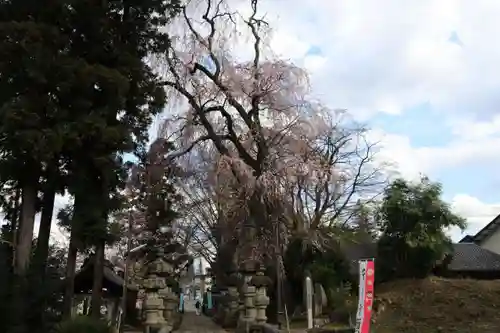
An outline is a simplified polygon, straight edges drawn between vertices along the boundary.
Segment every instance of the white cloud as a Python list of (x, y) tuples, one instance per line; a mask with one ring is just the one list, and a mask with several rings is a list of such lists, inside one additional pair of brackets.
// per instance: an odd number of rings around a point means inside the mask
[(499, 115), (495, 115), (487, 121), (483, 121), (477, 120), (472, 117), (464, 117), (452, 120), (452, 133), (464, 139), (471, 141), (476, 141), (480, 140), (489, 139), (493, 136), (498, 136), (500, 133), (500, 113)]
[(469, 222), (470, 230), (476, 232), (500, 213), (500, 203), (485, 203), (476, 198), (466, 194), (456, 194), (452, 200), (452, 209), (458, 214), (466, 218)]
[(412, 146), (408, 137), (404, 136), (386, 133), (381, 130), (374, 129), (367, 133), (369, 141), (377, 143), (379, 148), (376, 157), (381, 165), (382, 164), (389, 163), (387, 167), (390, 171), (399, 173), (404, 177), (410, 179), (417, 179), (421, 173), (425, 173), (426, 168), (422, 160), (416, 156), (416, 149)]
[(292, 35), (279, 33), (272, 36), (271, 43), (272, 48), (278, 57), (282, 57), (286, 58), (295, 59), (303, 57), (310, 48), (310, 44), (304, 41), (299, 40)]
[[(269, 41), (276, 55), (291, 59), (310, 70), (315, 94), (334, 108), (346, 108), (360, 119), (368, 119), (378, 112), (398, 114), (408, 107), (428, 102), (448, 118), (450, 131), (456, 136), (451, 142), (443, 146), (417, 147), (408, 137), (389, 133), (377, 128), (369, 133), (371, 139), (381, 142), (380, 159), (397, 165), (396, 170), (406, 177), (415, 178), (421, 173), (428, 173), (471, 162), (487, 163), (500, 160), (496, 151), (500, 144), (500, 114), (497, 110), (500, 105), (500, 75), (500, 47), (495, 44), (500, 26), (500, 2), (488, 0), (414, 0), (344, 1), (322, 0), (274, 0), (261, 2), (261, 13), (267, 12), (266, 19), (275, 30)], [(452, 208), (468, 219), (471, 231), (479, 229), (500, 211), (499, 204), (487, 204), (465, 194), (455, 195)], [(245, 58), (251, 54), (251, 46), (246, 38), (241, 37), (235, 52)], [(463, 46), (448, 41), (455, 32)], [(320, 54), (308, 55), (310, 48), (321, 50)]]
[[(260, 3), (276, 31), (273, 42), (280, 54), (284, 53), (290, 58), (300, 58), (307, 50), (306, 44), (322, 50), (322, 70), (314, 72), (313, 81), (317, 92), (326, 97), (336, 107), (347, 108), (365, 117), (378, 111), (399, 112), (406, 107), (428, 101), (440, 109), (450, 113), (471, 112), (486, 115), (495, 113), (500, 101), (496, 93), (500, 87), (500, 77), (498, 77), (500, 49), (494, 42), (499, 28), (500, 2), (483, 0), (473, 2), (464, 0), (410, 0), (406, 1), (384, 0), (373, 2), (357, 0), (347, 1), (311, 0), (306, 2), (294, 0), (276, 0)], [(455, 31), (463, 43), (463, 47), (448, 41)]]
[[(499, 126), (498, 120), (491, 123), (466, 123), (462, 131), (463, 137), (455, 140), (444, 146), (428, 147), (414, 147), (406, 136), (385, 133), (379, 129), (368, 132), (371, 140), (380, 142), (380, 152), (377, 157), (383, 162), (389, 161), (393, 166), (389, 169), (408, 179), (417, 179), (421, 173), (428, 174), (434, 171), (442, 171), (462, 164), (475, 162), (479, 164), (485, 163), (500, 162), (499, 155), (497, 151), (500, 146), (500, 139), (497, 135)], [(454, 194), (451, 203), (451, 207), (454, 212), (466, 219), (468, 223), (467, 228), (463, 233), (456, 227), (448, 231), (454, 241), (458, 241), (467, 234), (473, 235), (500, 213), (500, 202), (488, 203), (465, 193)], [(475, 177), (473, 171), (470, 176)], [(482, 174), (477, 177), (484, 177)], [(466, 187), (462, 191), (467, 191)]]
[(459, 240), (461, 238), (466, 234), (474, 235), (476, 233), (488, 223), (492, 221), (500, 212), (500, 203), (485, 203), (476, 198), (466, 194), (458, 194), (453, 197), (451, 205), (452, 210), (457, 214), (467, 219), (468, 223), (467, 230), (462, 234), (459, 230), (455, 228), (450, 231), (450, 234), (455, 241)]
[[(466, 161), (487, 161), (498, 157), (495, 151), (500, 145), (500, 138), (492, 139), (487, 137), (468, 141), (456, 142), (444, 147), (433, 147), (421, 148), (413, 147), (407, 137), (399, 135), (387, 134), (376, 130), (369, 133), (370, 139), (380, 141), (381, 150), (378, 156), (381, 162), (391, 162), (393, 167), (389, 169), (408, 179), (418, 179), (421, 173), (427, 174), (432, 171), (445, 169)], [(450, 203), (452, 211), (466, 219), (468, 223), (467, 228), (463, 233), (457, 228), (452, 228), (449, 233), (453, 240), (457, 241), (467, 234), (474, 234), (500, 213), (500, 202), (486, 203), (475, 197), (464, 193), (459, 193), (454, 195)]]
[(306, 55), (303, 61), (304, 68), (308, 70), (313, 76), (315, 72), (322, 69), (322, 68), (325, 64), (327, 62), (327, 58), (323, 56), (319, 55), (308, 55), (307, 57)]
[[(489, 163), (500, 160), (497, 150), (500, 145), (500, 94), (500, 61), (500, 47), (495, 43), (500, 26), (500, 2), (488, 0), (413, 0), (345, 1), (323, 0), (272, 0), (260, 2), (261, 13), (267, 12), (266, 19), (275, 30), (269, 41), (276, 55), (291, 59), (310, 71), (315, 94), (333, 108), (346, 108), (360, 119), (367, 120), (377, 112), (399, 114), (406, 108), (428, 102), (448, 119), (448, 128), (454, 136), (453, 141), (441, 146), (419, 147), (406, 136), (385, 133), (382, 128), (369, 132), (370, 139), (381, 143), (380, 159), (394, 164), (394, 168), (407, 178), (416, 178), (421, 173), (429, 173), (472, 162)], [(452, 201), (453, 210), (466, 217), (470, 224), (468, 231), (475, 232), (500, 212), (500, 204), (488, 204), (466, 194), (456, 194)], [(251, 54), (251, 46), (246, 38), (241, 37), (235, 52), (245, 58)], [(462, 45), (448, 41), (456, 33)], [(313, 55), (306, 53), (312, 48), (320, 51)], [(237, 5), (249, 2), (240, 0)]]
[[(377, 112), (399, 114), (406, 108), (427, 102), (447, 117), (447, 124), (437, 124), (446, 127), (454, 137), (449, 143), (439, 146), (419, 147), (406, 136), (386, 133), (381, 128), (369, 132), (370, 139), (380, 142), (381, 148), (379, 158), (392, 163), (396, 171), (409, 178), (416, 178), (420, 174), (443, 170), (468, 163), (485, 163), (500, 162), (497, 150), (500, 144), (500, 98), (497, 92), (500, 91), (500, 48), (494, 42), (500, 29), (500, 2), (484, 0), (473, 1), (461, 0), (410, 0), (406, 1), (384, 0), (373, 2), (357, 0), (348, 1), (312, 0), (306, 2), (295, 0), (275, 0), (262, 3), (275, 30), (271, 45), (279, 55), (292, 59), (310, 70), (315, 94), (334, 108), (346, 108), (362, 120), (367, 120)], [(488, 204), (466, 194), (457, 194), (452, 201), (453, 210), (464, 216), (471, 223), (467, 232), (474, 233), (500, 212), (500, 204)], [(453, 34), (459, 37), (461, 45), (448, 41)], [(310, 48), (321, 50), (320, 54), (306, 55)], [(455, 239), (460, 236), (455, 229), (452, 233)]]
[[(464, 0), (409, 0), (404, 2), (393, 0), (370, 2), (358, 0), (347, 1), (311, 0), (306, 2), (295, 0), (260, 1), (260, 12), (271, 25), (274, 33), (267, 40), (276, 54), (301, 64), (311, 72), (314, 93), (333, 108), (346, 108), (363, 120), (380, 111), (397, 114), (407, 107), (430, 102), (434, 108), (448, 114), (450, 128), (458, 138), (447, 146), (417, 148), (406, 138), (390, 134), (374, 136), (382, 137), (386, 155), (400, 164), (404, 174), (417, 174), (482, 159), (489, 160), (498, 158), (495, 149), (500, 140), (495, 134), (500, 130), (500, 117), (492, 124), (478, 122), (477, 117), (495, 113), (500, 101), (497, 93), (500, 89), (499, 63), (500, 49), (492, 41), (496, 40), (496, 31), (500, 30), (500, 2), (481, 0), (472, 2)], [(241, 34), (232, 51), (251, 56), (252, 48), (248, 34)], [(244, 15), (249, 13), (248, 1), (232, 1)], [(463, 47), (448, 41), (454, 34), (463, 42)], [(311, 49), (318, 51), (313, 54), (306, 54)]]
[[(427, 174), (468, 163), (491, 163), (496, 161), (500, 161), (500, 156), (497, 151), (500, 146), (500, 136), (481, 136), (479, 135), (472, 137), (465, 135), (461, 138), (457, 138), (444, 146), (415, 147), (407, 136), (386, 133), (379, 129), (376, 129), (369, 132), (369, 139), (379, 143), (381, 149), (378, 157), (382, 160), (392, 162), (403, 177), (413, 178), (417, 177), (421, 173)], [(474, 124), (470, 124), (472, 133), (475, 131)], [(484, 124), (477, 124), (480, 127)]]

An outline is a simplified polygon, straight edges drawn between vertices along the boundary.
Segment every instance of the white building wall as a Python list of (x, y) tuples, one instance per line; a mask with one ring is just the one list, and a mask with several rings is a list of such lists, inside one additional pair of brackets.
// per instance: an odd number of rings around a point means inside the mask
[(495, 253), (500, 254), (500, 230), (495, 232), (491, 235), (491, 236), (487, 238), (481, 243), (481, 247), (482, 247)]
[(207, 269), (209, 266), (207, 261), (202, 257), (198, 257), (193, 259), (193, 266), (195, 275), (204, 275), (207, 273)]

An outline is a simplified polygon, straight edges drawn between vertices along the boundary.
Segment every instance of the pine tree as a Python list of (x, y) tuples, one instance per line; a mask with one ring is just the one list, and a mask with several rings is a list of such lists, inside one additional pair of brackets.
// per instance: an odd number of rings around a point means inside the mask
[[(0, 183), (14, 182), (22, 196), (21, 213), (22, 219), (17, 227), (19, 236), (16, 252), (16, 267), (19, 274), (25, 276), (28, 268), (32, 244), (34, 216), (37, 210), (39, 193), (43, 191), (44, 221), (50, 221), (49, 214), (53, 194), (68, 186), (85, 208), (94, 207), (85, 211), (86, 219), (95, 231), (105, 228), (108, 213), (116, 204), (116, 191), (121, 183), (122, 166), (116, 156), (123, 151), (144, 151), (147, 140), (147, 130), (154, 115), (160, 112), (165, 102), (165, 94), (159, 80), (143, 59), (151, 52), (162, 52), (168, 43), (168, 37), (159, 29), (177, 9), (175, 1), (117, 1), (97, 2), (62, 0), (52, 1), (49, 6), (43, 1), (22, 0), (18, 1), (1, 1), (0, 9)], [(96, 244), (103, 244), (98, 232), (94, 232)], [(45, 250), (40, 250), (40, 263), (46, 258)], [(45, 228), (45, 232), (43, 242), (51, 231)]]
[(376, 240), (377, 236), (377, 232), (376, 223), (373, 215), (370, 209), (370, 207), (365, 204), (362, 204), (360, 200), (358, 200), (354, 211), (354, 221), (355, 235), (356, 241), (363, 243), (372, 243)]
[(139, 205), (143, 208), (145, 215), (145, 222), (144, 231), (150, 235), (148, 250), (151, 251), (155, 248), (160, 247), (164, 247), (167, 252), (172, 252), (179, 249), (174, 239), (173, 228), (175, 220), (179, 217), (178, 208), (181, 203), (183, 198), (177, 191), (175, 186), (180, 170), (173, 160), (166, 157), (168, 153), (174, 150), (174, 146), (172, 143), (162, 139), (157, 139), (151, 146), (146, 154), (142, 156), (139, 164), (135, 165), (133, 173), (135, 178), (133, 184), (136, 189), (144, 194)]

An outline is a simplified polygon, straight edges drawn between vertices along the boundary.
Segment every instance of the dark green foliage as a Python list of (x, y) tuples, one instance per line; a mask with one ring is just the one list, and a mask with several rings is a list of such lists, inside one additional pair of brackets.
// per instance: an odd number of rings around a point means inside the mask
[[(146, 223), (145, 228), (152, 236), (149, 240), (149, 244), (148, 248), (151, 250), (160, 244), (165, 250), (165, 252), (174, 252), (180, 250), (178, 244), (172, 242), (173, 236), (171, 228), (174, 222), (179, 216), (177, 210), (182, 202), (182, 196), (178, 194), (174, 184), (176, 183), (179, 169), (175, 162), (167, 158), (168, 153), (174, 149), (173, 143), (162, 139), (157, 139), (151, 146), (146, 154), (142, 156), (138, 164), (131, 167), (131, 176), (130, 187), (142, 194), (136, 204), (136, 208), (143, 210), (145, 213)], [(154, 256), (154, 251), (148, 253)]]
[(401, 179), (394, 181), (385, 191), (378, 218), (382, 235), (378, 242), (377, 269), (377, 280), (381, 281), (398, 278), (422, 278), (429, 275), (438, 260), (442, 260), (446, 253), (450, 251), (451, 242), (444, 229), (451, 227), (458, 227), (463, 229), (465, 225), (464, 219), (452, 213), (449, 206), (441, 199), (442, 190), (440, 183), (432, 183), (426, 178), (422, 178), (419, 183), (413, 184)]
[[(79, 171), (89, 165), (102, 170), (102, 161), (118, 151), (143, 150), (147, 140), (147, 131), (153, 116), (160, 112), (165, 102), (164, 89), (143, 59), (149, 52), (165, 50), (168, 39), (157, 27), (166, 23), (171, 14), (175, 14), (178, 1), (118, 1), (96, 2), (63, 0), (53, 1), (49, 7), (40, 1), (21, 0), (13, 2), (7, 1), (0, 2), (0, 127), (0, 148), (5, 158), (1, 159), (3, 169), (2, 176), (10, 175), (29, 176), (35, 181), (40, 174), (44, 161), (72, 162)], [(85, 174), (78, 177), (84, 178), (92, 176)]]
[(10, 235), (10, 230), (8, 225), (3, 225), (1, 229), (0, 242), (0, 300), (2, 300), (0, 303), (0, 332), (6, 332), (10, 322), (9, 316), (11, 305), (9, 301), (11, 298), (11, 287), (13, 284), (13, 274), (12, 267), (13, 253), (11, 244), (9, 243)]
[(373, 243), (377, 239), (378, 233), (376, 222), (376, 220), (373, 215), (373, 208), (367, 204), (363, 204), (358, 200), (355, 208), (353, 213), (353, 225), (351, 226), (353, 233), (352, 237), (354, 242), (361, 243)]
[(112, 333), (112, 328), (108, 324), (108, 323), (102, 320), (97, 320), (93, 318), (86, 316), (78, 316), (70, 320), (65, 321), (56, 326), (55, 333)]
[(28, 157), (34, 161), (44, 161), (66, 149), (73, 151), (77, 148), (93, 149), (113, 152), (129, 148), (132, 143), (143, 147), (147, 140), (147, 129), (151, 122), (151, 116), (160, 112), (165, 101), (165, 94), (155, 75), (143, 61), (148, 52), (165, 50), (168, 37), (159, 31), (158, 24), (165, 23), (167, 17), (152, 18), (151, 13), (170, 13), (171, 1), (114, 1), (104, 2), (72, 1), (53, 1), (50, 7), (35, 1), (22, 0), (0, 4), (0, 83), (0, 119), (2, 144), (13, 156), (24, 160)]
[(322, 284), (328, 296), (328, 290), (335, 289), (346, 282), (351, 282), (352, 278), (349, 272), (349, 266), (340, 250), (334, 249), (325, 250), (317, 248), (297, 237), (290, 242), (285, 253), (284, 259), (287, 281), (291, 286), (290, 290), (293, 292), (293, 299), (295, 304), (303, 304), (303, 286), (306, 272), (310, 272), (312, 280), (316, 283)]
[[(28, 188), (36, 192), (50, 190), (58, 192), (65, 188), (75, 196), (76, 205), (71, 224), (78, 227), (79, 237), (89, 245), (102, 244), (109, 240), (108, 214), (120, 207), (121, 199), (119, 191), (123, 186), (126, 174), (119, 156), (124, 152), (144, 153), (147, 142), (148, 129), (153, 117), (161, 111), (166, 99), (162, 84), (144, 60), (151, 52), (163, 52), (168, 44), (168, 38), (160, 29), (178, 10), (178, 1), (148, 0), (96, 1), (57, 0), (49, 2), (28, 0), (0, 1), (0, 185), (4, 190), (6, 182), (11, 189)], [(24, 281), (17, 299), (28, 300), (29, 281), (34, 275)], [(22, 321), (29, 307), (28, 302), (15, 313)], [(38, 323), (31, 326), (40, 330), (42, 325)], [(38, 202), (27, 202), (28, 206), (36, 206)], [(4, 201), (10, 208), (10, 201)]]
[(352, 285), (349, 283), (347, 283), (338, 288), (334, 290), (329, 290), (328, 293), (329, 309), (332, 310), (328, 313), (331, 321), (337, 323), (349, 324), (350, 317), (355, 313), (357, 306), (357, 301), (354, 293), (352, 289)]
[[(25, 320), (30, 321), (39, 332), (48, 332), (56, 323), (60, 322), (62, 314), (63, 279), (65, 271), (66, 257), (66, 249), (53, 245), (49, 247), (49, 253), (45, 269), (45, 276), (42, 277), (37, 269), (33, 266), (27, 279), (29, 284), (27, 289), (29, 294), (28, 299), (28, 308), (33, 310), (27, 312)], [(34, 253), (36, 250), (36, 246), (34, 246)]]
[(0, 271), (0, 296), (2, 301), (0, 304), (0, 332), (12, 332), (8, 330), (16, 329), (17, 317), (12, 315), (11, 311), (13, 307), (16, 308), (16, 303), (20, 301), (19, 294), (24, 295), (28, 302), (27, 305), (30, 309), (42, 309), (41, 312), (37, 311), (29, 311), (26, 317), (20, 318), (24, 321), (38, 325), (36, 331), (43, 332), (48, 332), (55, 323), (59, 322), (61, 318), (62, 302), (62, 279), (64, 275), (66, 250), (55, 245), (50, 247), (46, 267), (46, 273), (43, 281), (37, 271), (30, 271), (26, 280), (16, 279), (12, 269), (12, 248), (6, 243), (0, 243), (0, 257), (2, 268)]

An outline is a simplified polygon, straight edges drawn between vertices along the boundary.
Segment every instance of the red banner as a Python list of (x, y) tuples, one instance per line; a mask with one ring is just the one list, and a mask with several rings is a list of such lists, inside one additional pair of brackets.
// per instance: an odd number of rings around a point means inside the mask
[(369, 260), (367, 263), (367, 269), (365, 283), (364, 314), (361, 329), (361, 333), (370, 333), (370, 325), (371, 321), (372, 309), (374, 294), (375, 270), (374, 260)]
[(356, 321), (356, 333), (370, 333), (370, 327), (374, 293), (375, 269), (374, 260), (362, 260), (359, 264), (360, 266), (359, 275), (359, 298), (358, 311)]

